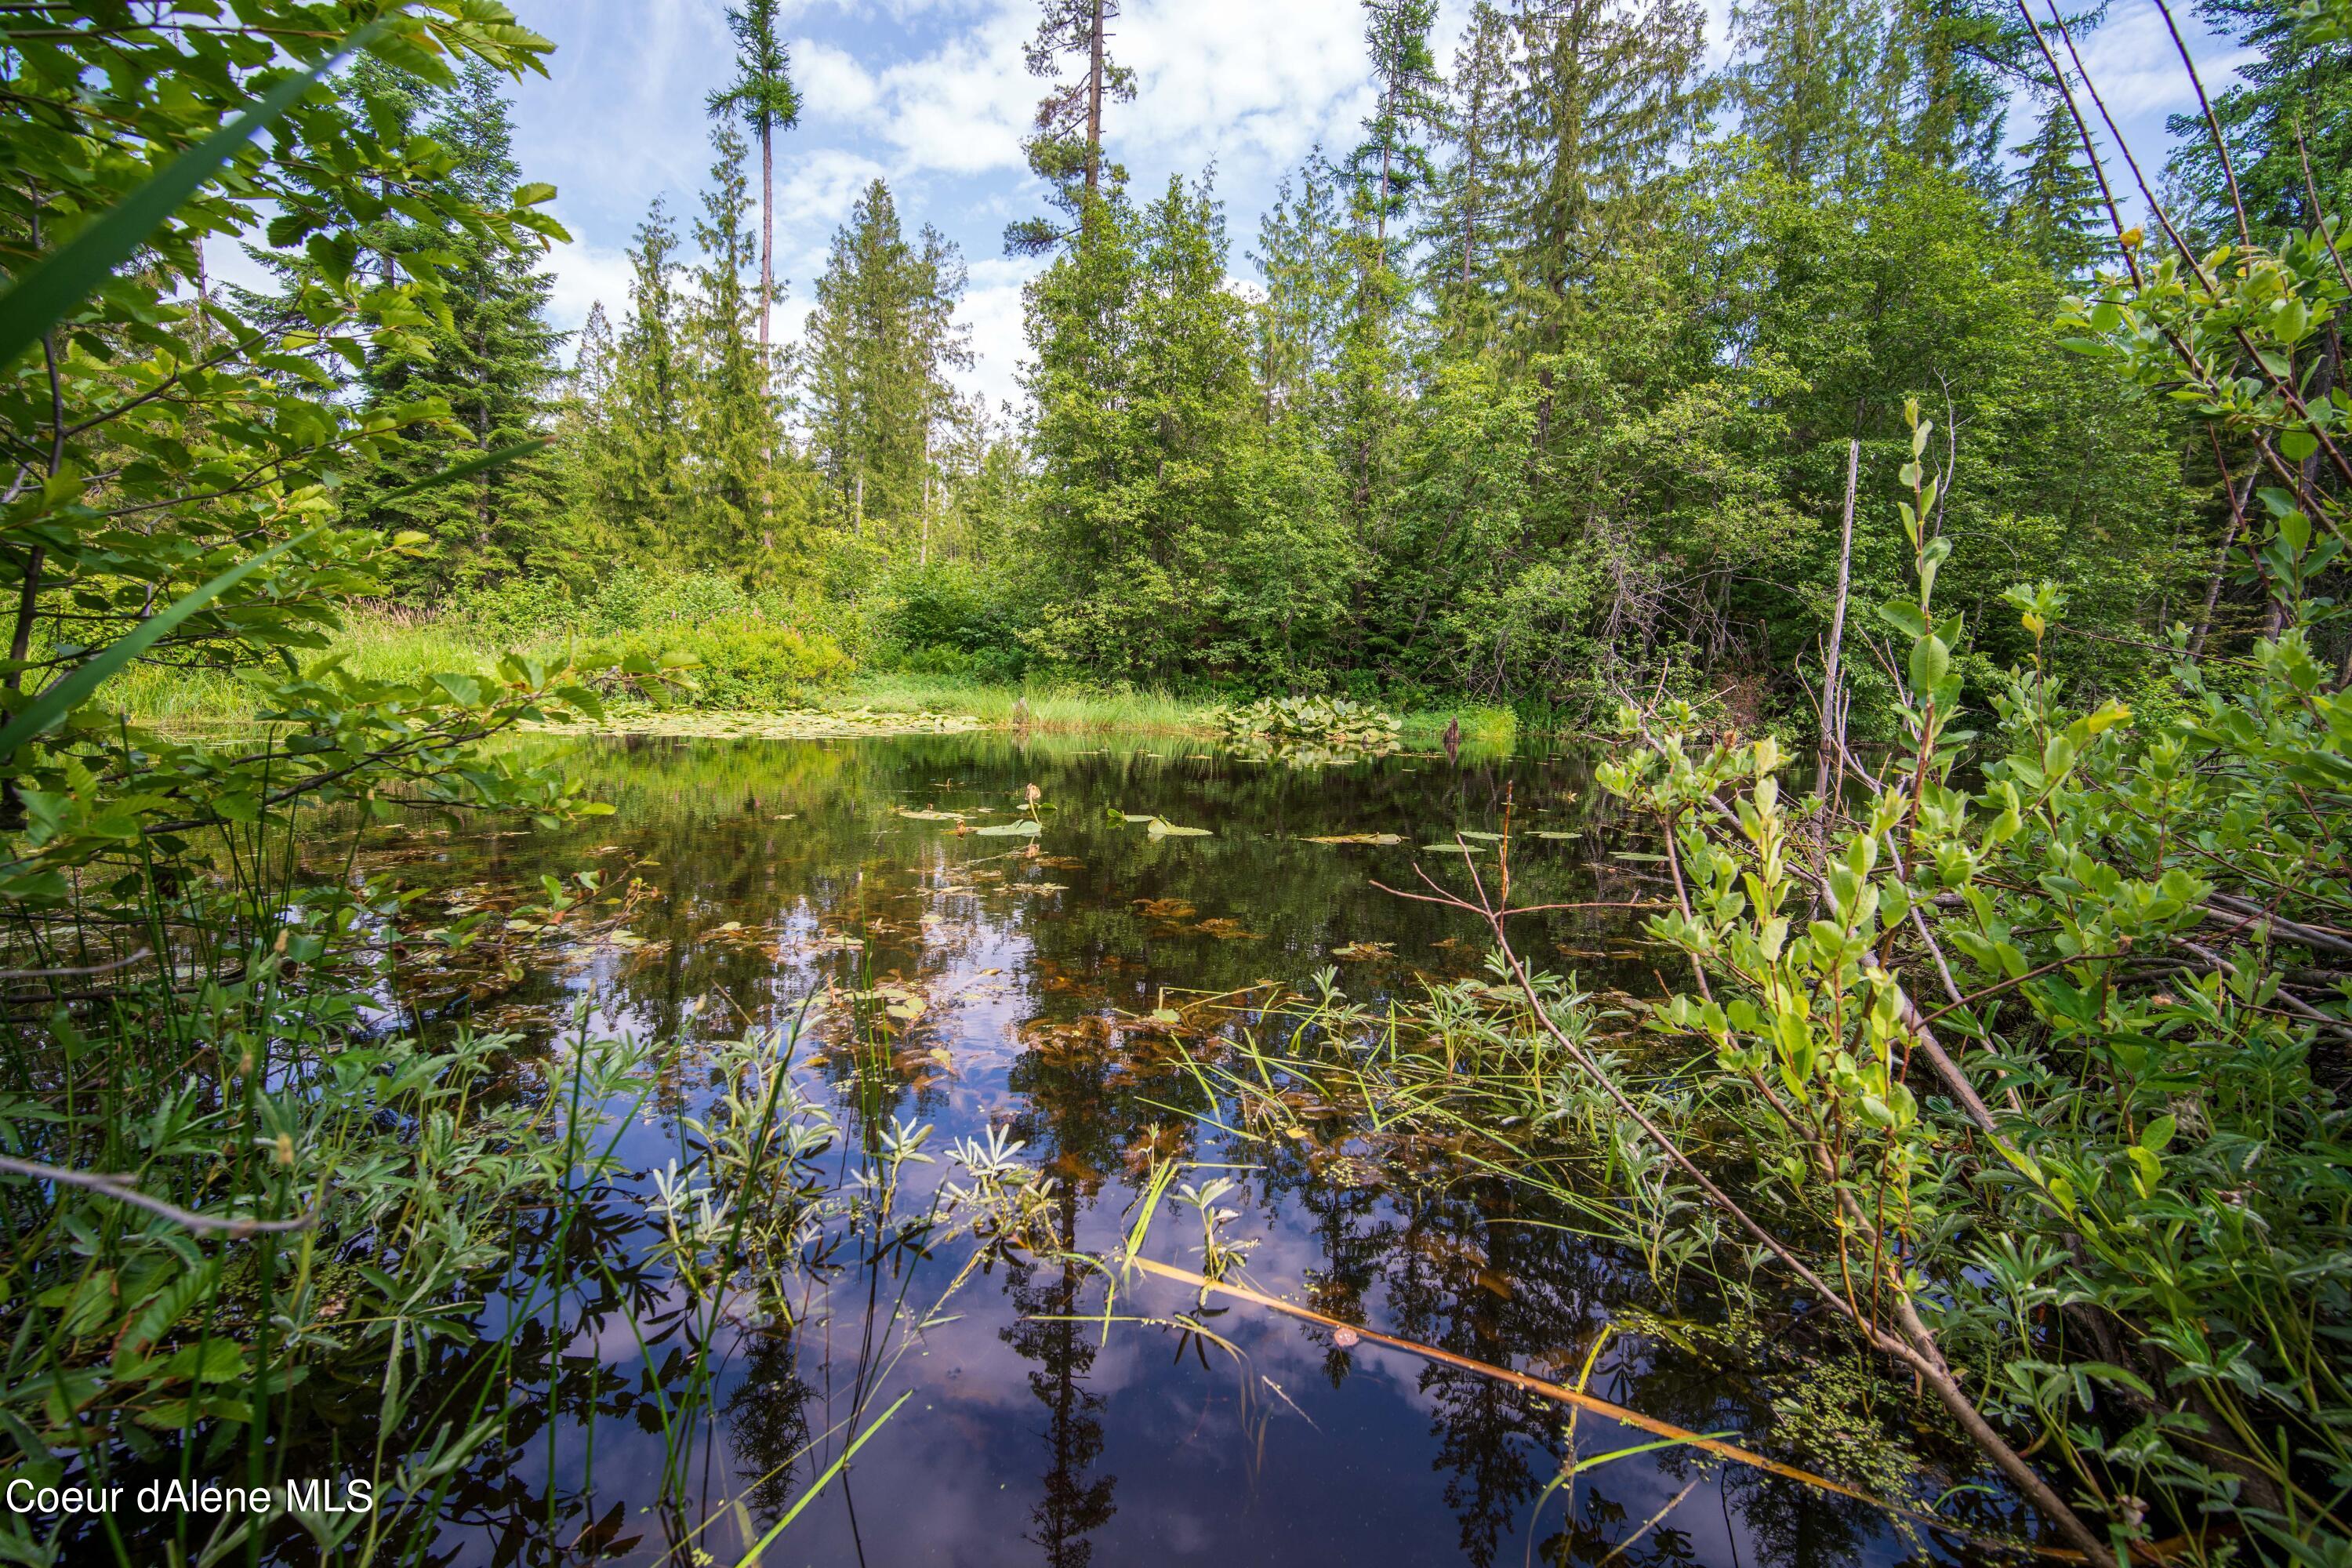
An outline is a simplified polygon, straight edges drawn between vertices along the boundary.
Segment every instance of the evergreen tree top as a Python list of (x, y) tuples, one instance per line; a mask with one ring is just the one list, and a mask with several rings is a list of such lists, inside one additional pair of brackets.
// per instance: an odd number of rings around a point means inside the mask
[(713, 118), (738, 113), (751, 129), (764, 132), (795, 126), (802, 101), (790, 75), (790, 48), (779, 35), (779, 0), (744, 0), (744, 4), (729, 5), (726, 15), (729, 27), (737, 43), (738, 77), (729, 86), (712, 92), (705, 102)]

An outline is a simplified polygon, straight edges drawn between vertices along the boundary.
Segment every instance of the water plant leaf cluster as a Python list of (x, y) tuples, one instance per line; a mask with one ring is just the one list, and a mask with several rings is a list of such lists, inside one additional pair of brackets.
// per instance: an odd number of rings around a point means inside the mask
[(1223, 707), (1213, 715), (1219, 731), (1238, 753), (1308, 763), (1384, 754), (1396, 749), (1401, 742), (1402, 722), (1394, 716), (1370, 705), (1327, 696), (1267, 697), (1244, 705)]

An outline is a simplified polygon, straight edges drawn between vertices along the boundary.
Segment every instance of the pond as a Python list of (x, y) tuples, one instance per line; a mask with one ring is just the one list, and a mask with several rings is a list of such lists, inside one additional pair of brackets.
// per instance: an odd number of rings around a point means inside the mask
[[(1488, 974), (1475, 922), (1393, 891), (1493, 873), (1507, 815), (1519, 903), (1627, 901), (1652, 891), (1578, 757), (1402, 755), (1310, 769), (1230, 758), (1186, 742), (1051, 740), (988, 733), (840, 741), (563, 741), (613, 816), (551, 833), (411, 826), (366, 839), (362, 859), (415, 892), (414, 963), (392, 1008), (401, 1027), (511, 1031), (517, 1074), (585, 1033), (652, 1042), (647, 1092), (617, 1110), (621, 1176), (560, 1239), (566, 1267), (500, 1381), (501, 1434), (451, 1479), (431, 1562), (1053, 1564), (1675, 1563), (1815, 1565), (1967, 1560), (1965, 1548), (1843, 1496), (1656, 1437), (1486, 1371), (1506, 1368), (1918, 1501), (1971, 1487), (1976, 1520), (2006, 1535), (2023, 1524), (1963, 1453), (1793, 1301), (1727, 1289), (1707, 1267), (1671, 1268), (1475, 1159), (1474, 1129), (1412, 1170), (1370, 1156), (1362, 1125), (1336, 1112), (1269, 1138), (1223, 1120), (1207, 1072), (1232, 1040), (1287, 1026), (1265, 1008), (1327, 985), (1370, 1010)], [(813, 1219), (779, 1247), (800, 1263), (773, 1291), (684, 1279), (662, 1193), (688, 1191), (747, 1031), (771, 1031), (775, 1089), (821, 1140), (800, 1165)], [(1655, 994), (1667, 977), (1627, 911), (1579, 908), (1528, 917), (1521, 951), (1593, 992)], [(898, 1167), (893, 1214), (941, 1214), (1003, 1165), (1024, 1206), (1015, 1241), (965, 1224), (896, 1226), (822, 1204), (863, 1191), (892, 1140), (919, 1150)], [(426, 931), (471, 912), (502, 912), (585, 869), (606, 899), (530, 942), (429, 962)], [(1196, 1275), (1232, 1247), (1230, 1280), (1312, 1317), (1116, 1261), (1139, 1231), (1141, 1256)], [(350, 1454), (375, 1440), (320, 1404), (280, 1439)], [(462, 1384), (479, 1346), (438, 1349), (433, 1376)], [(520, 1306), (510, 1289), (484, 1310), (486, 1342)]]

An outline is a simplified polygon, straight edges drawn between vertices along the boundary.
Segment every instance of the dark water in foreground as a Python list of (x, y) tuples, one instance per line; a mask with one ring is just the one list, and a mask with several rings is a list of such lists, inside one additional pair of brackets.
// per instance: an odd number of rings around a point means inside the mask
[[(516, 1028), (530, 1053), (561, 1048), (554, 1023), (590, 994), (596, 1030), (685, 1038), (619, 1149), (635, 1173), (694, 1159), (685, 1118), (706, 1114), (710, 1043), (792, 1018), (804, 997), (829, 985), (921, 1009), (875, 1032), (872, 1004), (812, 1014), (795, 1079), (845, 1132), (825, 1167), (850, 1180), (853, 1150), (898, 1117), (936, 1129), (908, 1189), (963, 1178), (948, 1146), (992, 1134), (1056, 1182), (1045, 1221), (1067, 1252), (1111, 1254), (1155, 1157), (1229, 1166), (1227, 1238), (1252, 1242), (1245, 1279), (1262, 1291), (1467, 1358), (1572, 1382), (1594, 1350), (1588, 1387), (1607, 1399), (1846, 1477), (1907, 1419), (1786, 1305), (1734, 1314), (1702, 1267), (1660, 1289), (1640, 1252), (1558, 1226), (1574, 1222), (1473, 1171), (1421, 1181), (1356, 1157), (1345, 1129), (1271, 1147), (1190, 1121), (1203, 1097), (1151, 1013), (1192, 993), (1310, 983), (1326, 965), (1359, 1002), (1481, 973), (1478, 934), (1465, 919), (1375, 889), (1412, 885), (1415, 862), (1459, 886), (1461, 858), (1421, 850), (1462, 830), (1496, 831), (1513, 795), (1520, 900), (1626, 898), (1580, 762), (1410, 757), (1302, 772), (1165, 745), (1114, 750), (983, 735), (824, 742), (606, 742), (583, 747), (579, 763), (618, 814), (563, 833), (474, 838), (419, 832), (373, 843), (369, 857), (427, 894), (418, 910), (490, 906), (586, 866), (657, 888), (614, 931), (545, 946), (522, 972), (416, 975), (407, 1001), (424, 1026)], [(1148, 1276), (1123, 1280), (1107, 1312), (1103, 1270), (1016, 1251), (949, 1289), (973, 1253), (969, 1237), (884, 1257), (845, 1244), (805, 1282), (796, 1326), (719, 1319), (705, 1397), (691, 1386), (692, 1300), (656, 1258), (642, 1175), (573, 1238), (575, 1277), (557, 1336), (511, 1389), (507, 1446), (463, 1473), (431, 1561), (450, 1563), (739, 1562), (877, 1415), (911, 1395), (758, 1561), (762, 1564), (1511, 1564), (1530, 1562), (1810, 1565), (1953, 1560), (1861, 1505), (1671, 1447), (1605, 1458), (1651, 1438), (1588, 1414), (1572, 1434), (1586, 1469), (1555, 1488), (1571, 1445), (1563, 1407), (1474, 1372), (1433, 1362)], [(1595, 989), (1657, 987), (1622, 917), (1570, 911), (1528, 921), (1526, 951)], [(1033, 783), (1050, 807), (1039, 839), (968, 836), (897, 809), (979, 811), (973, 825), (1008, 821)], [(1146, 1255), (1197, 1268), (1200, 1223), (1171, 1197), (1153, 1221)], [(1915, 1496), (1980, 1479), (1932, 1436), (1916, 1436)], [(1400, 847), (1312, 845), (1305, 835), (1401, 833)], [(1213, 831), (1158, 838), (1110, 809)]]

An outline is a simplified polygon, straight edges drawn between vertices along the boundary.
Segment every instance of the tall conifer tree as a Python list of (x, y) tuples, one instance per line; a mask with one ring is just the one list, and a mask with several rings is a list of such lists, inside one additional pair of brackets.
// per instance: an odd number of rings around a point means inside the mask
[[(471, 478), (395, 499), (386, 493), (452, 463), (452, 443), (476, 454), (499, 450), (540, 435), (547, 392), (557, 374), (554, 354), (562, 337), (544, 320), (552, 280), (539, 268), (544, 244), (458, 227), (425, 232), (408, 221), (383, 228), (384, 253), (409, 267), (434, 267), (449, 285), (447, 315), (372, 353), (359, 379), (366, 406), (383, 409), (436, 402), (446, 406), (448, 423), (419, 426), (353, 485), (352, 515), (385, 530), (415, 529), (432, 537), (438, 550), (422, 574), (426, 586), (439, 588), (556, 563), (541, 559), (550, 539), (541, 527), (552, 506), (551, 468), (542, 458), (531, 458), (491, 467)], [(472, 60), (449, 91), (438, 97), (426, 131), (454, 158), (448, 177), (476, 201), (494, 209), (540, 193), (519, 191), (511, 116), (499, 72)]]
[(775, 542), (765, 535), (769, 474), (780, 416), (768, 374), (767, 350), (754, 336), (765, 307), (761, 289), (749, 279), (761, 256), (748, 226), (751, 202), (743, 166), (749, 148), (732, 123), (722, 120), (712, 131), (714, 159), (693, 233), (701, 259), (691, 274), (695, 290), (684, 314), (695, 376), (691, 416), (694, 458), (689, 556), (698, 565), (756, 576), (755, 561)]
[(1054, 79), (1066, 58), (1077, 64), (1076, 75), (1056, 82), (1038, 105), (1033, 135), (1023, 143), (1031, 171), (1048, 184), (1049, 199), (1062, 217), (1039, 216), (1014, 222), (1004, 232), (1008, 254), (1038, 255), (1076, 236), (1087, 220), (1087, 205), (1124, 181), (1124, 170), (1103, 157), (1103, 123), (1106, 103), (1132, 101), (1135, 92), (1134, 72), (1113, 60), (1108, 53), (1109, 25), (1120, 16), (1120, 0), (1042, 0), (1039, 26), (1025, 49), (1024, 61), (1032, 76)]
[(744, 0), (744, 4), (728, 6), (727, 20), (738, 47), (736, 80), (709, 96), (708, 108), (712, 116), (739, 115), (758, 137), (761, 160), (759, 341), (763, 349), (771, 345), (770, 313), (776, 289), (774, 274), (774, 134), (796, 125), (801, 105), (797, 90), (790, 77), (790, 51), (779, 35), (779, 0)]
[(808, 319), (806, 405), (813, 453), (827, 489), (827, 513), (853, 533), (903, 554), (920, 554), (932, 500), (932, 446), (955, 407), (950, 371), (970, 365), (966, 331), (954, 320), (966, 276), (958, 250), (929, 227), (909, 244), (887, 184), (874, 180), (835, 237), (827, 267), (815, 286), (816, 308)]

